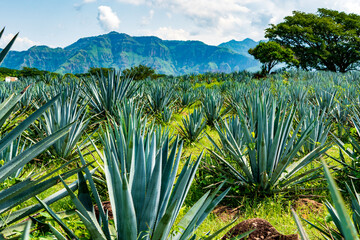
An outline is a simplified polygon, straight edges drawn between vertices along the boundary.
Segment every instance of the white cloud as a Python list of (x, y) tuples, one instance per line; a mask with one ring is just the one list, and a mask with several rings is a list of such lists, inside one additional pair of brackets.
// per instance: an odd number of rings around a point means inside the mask
[[(151, 34), (163, 34), (160, 36), (175, 36), (188, 37), (189, 40), (195, 38), (210, 44), (216, 44), (233, 39), (239, 40), (249, 37), (255, 40), (264, 39), (264, 30), (271, 24), (276, 24), (282, 21), (284, 17), (292, 14), (292, 11), (297, 10), (307, 12), (315, 12), (319, 8), (324, 8), (335, 9), (339, 11), (351, 12), (360, 14), (360, 0), (297, 0), (293, 1), (283, 0), (189, 0), (116, 0), (119, 2), (135, 5), (144, 5), (152, 9), (166, 11), (168, 18), (175, 19), (175, 16), (183, 16), (193, 24), (181, 25), (175, 29), (169, 26), (160, 28)], [(147, 23), (146, 16), (142, 22)]]
[(141, 5), (146, 4), (150, 5), (152, 1), (150, 0), (151, 1), (147, 0), (116, 0), (121, 3), (126, 3), (134, 5)]
[(98, 9), (98, 16), (97, 18), (101, 27), (105, 31), (117, 30), (118, 29), (120, 24), (120, 20), (115, 12), (108, 6), (99, 6)]
[[(21, 51), (26, 50), (35, 45), (40, 45), (40, 43), (35, 41), (30, 40), (29, 38), (25, 37), (18, 36), (15, 41), (11, 49), (12, 50)], [(14, 34), (10, 34), (12, 33), (5, 35), (0, 39), (0, 48), (4, 48), (11, 40), (14, 36)]]
[(78, 11), (80, 11), (85, 4), (86, 6), (86, 4), (95, 2), (98, 0), (83, 0), (82, 2), (78, 4), (74, 4), (74, 8)]
[(174, 29), (170, 27), (161, 27), (154, 32), (153, 31), (151, 35), (154, 35), (164, 40), (187, 40), (191, 39), (191, 34), (183, 29)]
[(153, 18), (154, 14), (154, 10), (151, 9), (149, 12), (149, 15), (147, 16), (142, 17), (141, 24), (141, 25), (146, 26), (144, 25), (149, 25), (151, 21)]

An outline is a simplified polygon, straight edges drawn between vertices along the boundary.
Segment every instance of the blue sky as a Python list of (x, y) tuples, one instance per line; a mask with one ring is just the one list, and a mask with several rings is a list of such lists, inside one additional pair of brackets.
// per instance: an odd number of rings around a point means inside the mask
[(264, 30), (269, 24), (281, 22), (284, 17), (291, 14), (294, 9), (307, 12), (314, 12), (321, 7), (360, 14), (360, 0), (354, 0), (274, 0), (1, 0), (0, 27), (6, 26), (6, 30), (3, 37), (0, 41), (0, 48), (16, 33), (21, 32), (12, 50), (24, 50), (34, 45), (47, 45), (53, 47), (64, 47), (83, 37), (94, 36), (107, 33), (112, 30), (125, 33), (134, 36), (141, 36), (154, 35), (163, 39), (174, 40), (199, 40), (212, 45), (216, 45), (232, 39), (241, 40), (248, 37), (257, 40), (264, 39)]

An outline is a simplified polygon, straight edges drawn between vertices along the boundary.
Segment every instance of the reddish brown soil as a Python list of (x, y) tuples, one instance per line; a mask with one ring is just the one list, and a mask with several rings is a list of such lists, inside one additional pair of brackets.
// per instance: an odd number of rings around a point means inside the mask
[[(104, 201), (103, 203), (102, 201), (103, 208), (105, 212), (106, 215), (107, 212), (108, 210), (108, 215), (109, 219), (113, 219), (113, 215), (110, 203), (109, 201)], [(97, 219), (99, 216), (99, 211), (97, 205), (94, 205), (95, 212)]]

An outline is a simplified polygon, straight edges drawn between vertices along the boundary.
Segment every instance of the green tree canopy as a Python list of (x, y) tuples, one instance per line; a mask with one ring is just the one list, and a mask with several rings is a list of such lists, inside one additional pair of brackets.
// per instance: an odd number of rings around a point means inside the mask
[(327, 70), (337, 72), (345, 72), (353, 69), (357, 69), (359, 65), (360, 55), (360, 16), (356, 14), (349, 14), (332, 10), (320, 8), (316, 14), (294, 11), (292, 16), (285, 17), (285, 21), (276, 25), (272, 24), (270, 28), (266, 29), (265, 37), (277, 42), (284, 46), (289, 47), (293, 50), (300, 63), (300, 67), (307, 70), (313, 69), (322, 70)]
[(263, 65), (262, 68), (262, 72), (266, 74), (270, 73), (271, 69), (276, 65), (281, 62), (285, 62), (289, 64), (290, 65), (297, 65), (298, 61), (294, 58), (294, 53), (291, 49), (283, 47), (279, 44), (275, 42), (271, 41), (267, 42), (261, 42), (254, 48), (248, 50), (249, 54), (253, 55), (255, 59), (259, 60)]
[(155, 79), (159, 77), (164, 76), (162, 75), (156, 74), (154, 69), (150, 67), (143, 65), (139, 65), (137, 66), (131, 67), (130, 69), (126, 69), (122, 71), (123, 75), (127, 76), (134, 79), (135, 80), (143, 80), (147, 78)]
[(102, 74), (104, 77), (108, 77), (109, 73), (110, 73), (115, 70), (113, 69), (115, 68), (98, 68), (92, 67), (88, 70), (88, 74), (87, 75), (101, 76)]

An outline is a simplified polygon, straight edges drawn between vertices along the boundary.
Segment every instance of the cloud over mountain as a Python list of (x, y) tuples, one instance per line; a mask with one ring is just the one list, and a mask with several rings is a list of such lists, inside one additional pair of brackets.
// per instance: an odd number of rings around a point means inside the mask
[(99, 6), (98, 9), (98, 15), (97, 19), (98, 19), (100, 25), (104, 31), (109, 31), (116, 30), (118, 29), (120, 24), (120, 20), (115, 12), (108, 6)]

